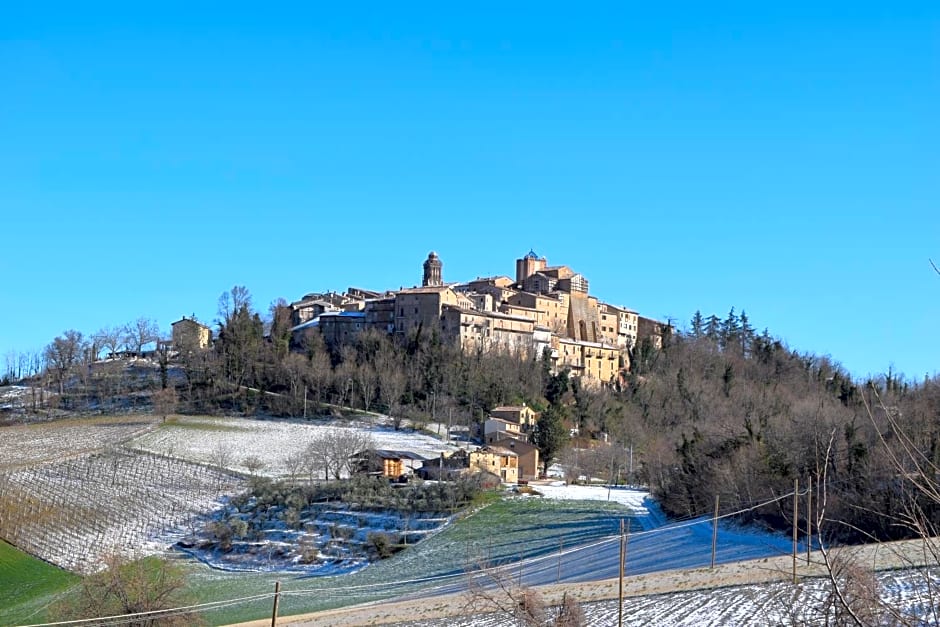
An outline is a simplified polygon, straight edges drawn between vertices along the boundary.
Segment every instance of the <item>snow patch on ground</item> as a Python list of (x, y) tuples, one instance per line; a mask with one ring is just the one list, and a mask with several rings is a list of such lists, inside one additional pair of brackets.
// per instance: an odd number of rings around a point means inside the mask
[[(376, 448), (412, 451), (426, 457), (437, 458), (441, 452), (457, 450), (458, 446), (423, 433), (411, 431), (397, 431), (385, 425), (377, 418), (375, 422), (359, 420), (341, 421), (305, 421), (235, 418), (180, 417), (176, 423), (168, 423), (157, 430), (134, 440), (129, 446), (135, 449), (178, 458), (202, 464), (216, 465), (221, 449), (229, 452), (228, 469), (245, 473), (249, 472), (243, 461), (252, 456), (260, 457), (267, 465), (259, 472), (265, 476), (275, 478), (288, 476), (288, 469), (284, 460), (290, 455), (302, 454), (312, 439), (332, 430), (348, 430), (370, 435)], [(420, 461), (414, 464), (420, 468)]]

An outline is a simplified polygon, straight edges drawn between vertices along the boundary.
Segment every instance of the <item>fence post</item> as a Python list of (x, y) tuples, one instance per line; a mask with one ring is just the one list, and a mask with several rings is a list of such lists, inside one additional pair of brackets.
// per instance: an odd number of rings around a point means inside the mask
[(274, 596), (272, 616), (271, 623), (271, 627), (276, 627), (277, 622), (278, 610), (279, 606), (280, 586), (280, 581), (275, 581), (275, 591)]

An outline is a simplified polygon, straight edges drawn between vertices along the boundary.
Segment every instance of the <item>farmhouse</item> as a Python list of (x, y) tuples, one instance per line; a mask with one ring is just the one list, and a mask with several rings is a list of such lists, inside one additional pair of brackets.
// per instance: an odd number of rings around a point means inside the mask
[(521, 440), (510, 438), (494, 441), (494, 446), (499, 448), (506, 449), (515, 452), (518, 458), (518, 476), (520, 480), (528, 481), (537, 479), (539, 475), (539, 451), (537, 446)]
[(357, 474), (365, 474), (396, 479), (413, 475), (416, 469), (426, 462), (433, 461), (433, 458), (426, 457), (414, 452), (405, 450), (373, 449), (359, 452), (352, 456), (352, 463), (353, 472)]
[(489, 445), (470, 453), (469, 460), (471, 470), (477, 470), (491, 473), (499, 477), (503, 483), (518, 483), (518, 457), (517, 453), (508, 448), (494, 445)]
[(194, 317), (188, 318), (184, 316), (181, 319), (171, 324), (172, 332), (172, 341), (174, 348), (178, 351), (185, 351), (207, 349), (211, 341), (211, 329), (207, 326), (197, 321)]

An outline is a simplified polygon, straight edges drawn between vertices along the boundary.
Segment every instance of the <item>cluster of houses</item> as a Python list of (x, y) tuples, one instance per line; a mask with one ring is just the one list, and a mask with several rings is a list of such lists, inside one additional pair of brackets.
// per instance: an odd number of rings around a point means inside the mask
[(426, 480), (452, 481), (467, 475), (478, 475), (488, 484), (506, 483), (513, 484), (539, 478), (539, 449), (528, 441), (528, 436), (538, 417), (537, 413), (525, 405), (498, 407), (493, 410), (483, 426), (483, 446), (474, 450), (460, 449), (449, 454), (443, 452), (436, 458), (405, 450), (376, 449), (359, 453), (354, 461), (356, 472), (386, 477), (392, 480), (405, 480), (413, 476)]
[[(443, 262), (434, 251), (424, 260), (422, 286), (379, 292), (351, 287), (344, 293), (312, 293), (289, 305), (294, 339), (299, 346), (309, 333), (319, 333), (331, 349), (354, 342), (362, 331), (372, 329), (401, 338), (420, 330), (437, 332), (442, 340), (468, 351), (500, 349), (524, 356), (547, 357), (554, 371), (565, 369), (588, 385), (611, 384), (629, 370), (632, 353), (639, 341), (647, 340), (658, 347), (669, 328), (668, 324), (647, 318), (628, 308), (605, 303), (588, 293), (589, 280), (565, 265), (549, 266), (546, 258), (531, 251), (516, 261), (515, 278), (498, 276), (453, 283), (443, 282)], [(211, 329), (194, 318), (184, 317), (172, 324), (172, 342), (175, 349), (203, 349), (211, 343)]]
[(588, 384), (609, 384), (629, 370), (631, 354), (638, 342), (647, 339), (659, 346), (669, 325), (641, 316), (631, 309), (602, 302), (588, 293), (589, 280), (565, 265), (549, 266), (546, 258), (531, 251), (516, 261), (515, 278), (498, 276), (453, 283), (443, 282), (443, 264), (436, 252), (431, 252), (423, 264), (422, 286), (382, 292), (351, 288), (342, 294), (334, 292), (308, 294), (290, 305), (295, 339), (301, 343), (306, 332), (318, 331), (328, 346), (335, 347), (353, 342), (367, 328), (394, 336), (404, 337), (421, 329), (437, 331), (443, 340), (470, 352), (498, 348), (524, 356), (549, 357), (555, 370), (565, 369)]

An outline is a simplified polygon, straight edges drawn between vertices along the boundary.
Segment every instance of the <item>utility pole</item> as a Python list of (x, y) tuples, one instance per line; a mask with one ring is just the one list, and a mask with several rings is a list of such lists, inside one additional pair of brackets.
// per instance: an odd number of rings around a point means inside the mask
[(275, 581), (275, 590), (271, 623), (271, 627), (276, 627), (278, 614), (280, 591), (280, 581)]
[(793, 515), (792, 538), (793, 545), (792, 562), (792, 580), (793, 584), (797, 584), (797, 560), (798, 538), (798, 478), (794, 478), (793, 508)]
[(716, 493), (715, 500), (715, 504), (713, 522), (713, 526), (711, 558), (711, 568), (715, 569), (716, 559), (718, 528), (719, 502), (720, 495)]
[(630, 482), (633, 486), (633, 469), (634, 471), (633, 462), (633, 446), (631, 443), (629, 450), (629, 470)]
[(623, 585), (625, 565), (625, 551), (626, 547), (624, 531), (624, 522), (621, 518), (620, 527), (620, 557), (619, 580), (618, 627), (622, 627), (623, 623)]
[(806, 526), (806, 540), (807, 544), (806, 551), (806, 562), (808, 566), (811, 560), (812, 538), (812, 482), (811, 479), (808, 483), (807, 502), (807, 510), (806, 515), (807, 519)]

